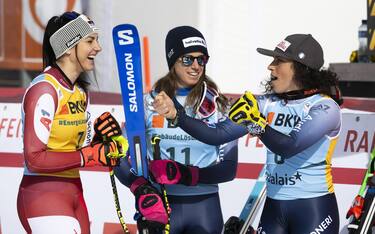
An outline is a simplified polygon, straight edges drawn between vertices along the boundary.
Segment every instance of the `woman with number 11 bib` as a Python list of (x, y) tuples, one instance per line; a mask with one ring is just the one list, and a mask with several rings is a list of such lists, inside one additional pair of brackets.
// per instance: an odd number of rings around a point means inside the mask
[[(165, 184), (171, 209), (170, 218), (170, 234), (184, 233), (215, 234), (221, 233), (223, 222), (218, 190), (218, 183), (229, 181), (235, 178), (237, 164), (237, 142), (234, 141), (222, 146), (213, 146), (205, 144), (195, 139), (175, 125), (174, 121), (169, 121), (161, 115), (154, 111), (151, 105), (158, 106), (159, 100), (167, 96), (185, 108), (187, 114), (193, 118), (199, 119), (209, 124), (218, 122), (222, 120), (228, 107), (227, 99), (219, 93), (216, 84), (206, 76), (206, 65), (209, 59), (208, 51), (204, 37), (197, 29), (189, 26), (180, 26), (169, 31), (166, 38), (166, 54), (169, 70), (168, 74), (157, 81), (152, 92), (145, 97), (146, 109), (146, 131), (149, 142), (154, 134), (161, 137), (160, 146), (162, 160), (151, 161), (149, 167), (150, 171), (157, 183)], [(137, 196), (137, 191), (141, 191), (141, 187), (147, 183), (143, 178), (137, 178), (131, 185), (125, 177), (126, 163), (123, 159), (120, 165), (121, 169), (116, 169), (116, 174), (122, 182), (131, 188)], [(152, 150), (149, 144), (148, 155), (152, 156)], [(143, 214), (141, 206), (137, 208)]]

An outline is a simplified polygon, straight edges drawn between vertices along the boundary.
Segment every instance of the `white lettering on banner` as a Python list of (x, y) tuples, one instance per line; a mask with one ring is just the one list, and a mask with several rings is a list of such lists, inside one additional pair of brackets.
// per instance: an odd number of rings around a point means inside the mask
[(329, 216), (325, 218), (314, 231), (310, 232), (310, 234), (318, 234), (322, 233), (329, 227), (332, 222), (332, 218), (328, 215)]
[(375, 144), (375, 131), (371, 133), (366, 130), (362, 132), (352, 129), (347, 131), (345, 139), (344, 152), (371, 152), (373, 148), (374, 150)]

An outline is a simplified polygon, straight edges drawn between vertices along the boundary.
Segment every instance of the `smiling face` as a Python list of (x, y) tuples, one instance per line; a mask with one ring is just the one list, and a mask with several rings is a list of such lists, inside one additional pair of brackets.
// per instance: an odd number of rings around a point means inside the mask
[[(192, 87), (197, 84), (204, 71), (204, 66), (199, 65), (197, 59), (194, 59), (193, 63), (189, 66), (185, 66), (182, 62), (181, 56), (178, 60), (177, 58), (175, 65), (174, 63), (174, 68), (178, 78), (177, 83), (179, 88), (183, 88)], [(194, 57), (198, 57), (204, 54), (200, 52), (192, 52), (184, 55), (190, 55)]]
[(96, 56), (102, 49), (98, 41), (98, 35), (97, 33), (93, 33), (85, 38), (77, 44), (77, 48), (75, 50), (77, 54), (72, 58), (76, 57), (77, 63), (81, 70), (81, 72), (86, 71), (90, 71), (94, 69), (94, 60)]
[(299, 90), (300, 89), (294, 79), (294, 73), (293, 62), (289, 60), (287, 60), (283, 58), (275, 57), (273, 61), (269, 64), (268, 68), (271, 72), (271, 84), (272, 88), (275, 93), (283, 93), (295, 90)]

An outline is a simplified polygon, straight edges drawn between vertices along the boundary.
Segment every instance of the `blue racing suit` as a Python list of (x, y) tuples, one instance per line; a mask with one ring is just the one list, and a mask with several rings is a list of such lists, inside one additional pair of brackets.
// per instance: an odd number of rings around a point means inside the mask
[[(190, 165), (199, 167), (199, 177), (197, 186), (187, 186), (179, 184), (171, 185), (165, 185), (167, 191), (169, 204), (172, 210), (171, 214), (170, 233), (221, 233), (223, 225), (223, 221), (218, 190), (218, 183), (229, 181), (235, 178), (237, 167), (238, 155), (237, 140), (215, 146), (203, 143), (194, 138), (180, 128), (172, 126), (167, 120), (150, 109), (146, 104), (151, 102), (152, 94), (145, 95), (146, 109), (145, 107), (146, 135), (149, 143), (152, 136), (156, 134), (161, 137), (160, 148), (161, 158), (173, 160), (186, 165)], [(120, 181), (125, 185), (129, 187), (137, 177), (130, 172), (130, 166), (127, 160), (123, 159), (119, 167), (115, 168), (115, 174)], [(222, 113), (217, 112), (202, 121), (211, 124), (217, 123), (226, 119)], [(183, 106), (190, 89), (179, 89), (175, 98)], [(189, 107), (185, 108), (187, 114), (192, 118), (196, 118), (193, 108)], [(148, 156), (152, 160), (152, 145), (148, 144)]]
[[(333, 99), (323, 95), (317, 94), (301, 99), (284, 101), (273, 95), (258, 96), (257, 99), (260, 112), (267, 118), (268, 122), (264, 132), (259, 137), (267, 148), (266, 174), (267, 190), (267, 198), (258, 230), (268, 233), (314, 233), (324, 227), (324, 233), (338, 233), (339, 223), (338, 210), (332, 182), (331, 167), (331, 160), (341, 127), (341, 117), (340, 108)], [(192, 119), (185, 115), (181, 114), (178, 121), (179, 126), (194, 137), (208, 144), (218, 145), (238, 138), (248, 133), (246, 128), (228, 120), (214, 124), (207, 125), (201, 121)], [(300, 217), (304, 217), (301, 221)], [(297, 224), (301, 227), (297, 228)]]

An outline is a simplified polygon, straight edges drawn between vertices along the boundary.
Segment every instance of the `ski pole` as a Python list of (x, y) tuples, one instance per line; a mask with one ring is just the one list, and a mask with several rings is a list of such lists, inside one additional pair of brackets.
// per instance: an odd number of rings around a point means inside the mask
[(366, 234), (371, 227), (372, 227), (373, 217), (375, 213), (375, 200), (372, 194), (367, 195), (367, 193), (369, 188), (368, 179), (374, 176), (375, 151), (375, 147), (370, 154), (370, 161), (360, 188), (358, 195), (364, 200), (363, 204), (364, 210), (362, 210), (360, 215), (358, 219), (353, 215), (351, 220), (347, 227), (350, 234)]
[[(359, 234), (367, 234), (372, 227), (374, 219), (375, 211), (375, 202), (374, 195), (372, 194), (364, 194), (365, 200), (365, 204), (364, 206), (366, 207), (364, 212), (361, 216), (360, 219), (361, 223), (360, 221), (358, 228)], [(368, 185), (368, 179), (373, 176), (374, 171), (375, 155), (375, 148), (371, 151), (370, 158), (370, 162), (368, 168), (366, 172), (366, 184), (368, 189), (366, 193), (368, 193), (368, 191), (371, 187), (373, 185)], [(362, 185), (361, 188), (362, 190)]]
[[(168, 216), (168, 221), (166, 225), (165, 226), (165, 234), (169, 234), (170, 228), (170, 209), (166, 191), (164, 184), (160, 184), (160, 185), (164, 200), (164, 203), (166, 207)], [(154, 150), (153, 159), (156, 160), (161, 160), (160, 151), (160, 138), (158, 135), (154, 135), (151, 140), (151, 144), (153, 145), (153, 152)]]
[[(109, 168), (112, 190), (114, 197), (115, 206), (117, 215), (119, 219), (121, 226), (125, 234), (130, 234), (130, 232), (125, 222), (124, 217), (121, 210), (118, 194), (115, 180), (113, 167)], [(109, 155), (109, 157), (124, 157), (126, 152), (128, 148), (128, 144), (126, 140), (123, 136), (115, 136), (111, 137), (111, 139), (121, 146), (122, 150), (118, 155)]]
[(359, 195), (362, 197), (364, 197), (365, 191), (367, 186), (368, 178), (372, 176), (373, 176), (372, 169), (374, 166), (374, 160), (373, 160), (375, 156), (375, 147), (374, 149), (370, 155), (370, 163), (368, 167), (363, 180), (358, 194)]

